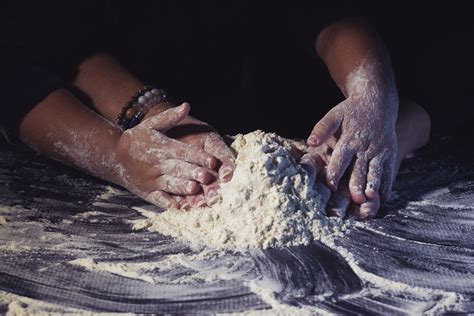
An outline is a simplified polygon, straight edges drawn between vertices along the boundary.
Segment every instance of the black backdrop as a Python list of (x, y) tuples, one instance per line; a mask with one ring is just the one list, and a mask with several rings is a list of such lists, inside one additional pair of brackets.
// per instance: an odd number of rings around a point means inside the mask
[[(329, 76), (324, 66), (306, 47), (306, 43), (297, 42), (291, 37), (296, 37), (298, 41), (308, 40), (295, 34), (301, 30), (298, 21), (309, 18), (298, 10), (299, 2), (288, 2), (283, 3), (261, 2), (236, 10), (237, 14), (247, 14), (246, 10), (254, 12), (248, 28), (233, 29), (225, 28), (208, 30), (215, 36), (211, 39), (194, 38), (193, 45), (211, 47), (225, 46), (231, 38), (249, 36), (254, 47), (245, 49), (252, 55), (248, 63), (257, 63), (248, 77), (237, 76), (242, 61), (221, 60), (218, 53), (206, 57), (189, 57), (184, 47), (182, 52), (171, 51), (167, 54), (166, 40), (156, 42), (148, 55), (125, 49), (121, 50), (121, 60), (145, 79), (167, 87), (180, 99), (189, 100), (193, 106), (193, 113), (211, 123), (225, 133), (233, 133), (261, 128), (277, 132), (290, 137), (305, 137), (318, 118), (342, 98)], [(364, 15), (379, 32), (390, 52), (401, 97), (413, 99), (427, 108), (433, 120), (434, 133), (472, 135), (472, 122), (474, 118), (473, 89), (474, 29), (468, 0), (439, 3), (432, 1), (367, 1), (357, 3), (355, 13)], [(179, 9), (179, 15), (164, 21), (179, 30), (172, 35), (186, 37), (190, 29), (202, 27), (207, 21), (188, 21), (197, 14), (196, 7), (181, 4), (175, 4)], [(144, 20), (129, 34), (132, 41), (146, 37), (150, 33), (141, 31), (148, 28), (158, 32), (160, 25)], [(221, 22), (225, 25), (226, 14), (233, 9), (225, 4), (206, 7), (206, 16), (223, 16)], [(280, 11), (296, 10), (288, 22), (278, 19)], [(242, 93), (242, 85), (250, 86)], [(204, 54), (210, 50), (196, 50)]]
[[(440, 3), (429, 1), (202, 1), (130, 1), (30, 2), (12, 1), (9, 8), (2, 11), (24, 18), (22, 22), (2, 31), (15, 41), (19, 34), (30, 38), (37, 48), (61, 52), (66, 45), (71, 49), (52, 61), (68, 60), (67, 55), (81, 50), (82, 41), (95, 36), (100, 46), (112, 37), (114, 44), (107, 48), (124, 64), (145, 81), (168, 89), (177, 99), (191, 101), (192, 114), (212, 124), (223, 133), (245, 132), (259, 128), (289, 137), (303, 138), (307, 136), (315, 122), (331, 107), (341, 100), (341, 94), (330, 78), (325, 67), (312, 50), (308, 27), (314, 20), (351, 14), (365, 16), (379, 32), (390, 52), (401, 97), (413, 99), (427, 108), (433, 120), (434, 133), (471, 136), (474, 114), (472, 85), (474, 47), (473, 42), (474, 32), (469, 1), (455, 1)], [(107, 34), (96, 36), (96, 28), (105, 12), (112, 25)], [(44, 23), (47, 34), (36, 35), (35, 30), (41, 29)], [(19, 20), (14, 16), (11, 21)]]

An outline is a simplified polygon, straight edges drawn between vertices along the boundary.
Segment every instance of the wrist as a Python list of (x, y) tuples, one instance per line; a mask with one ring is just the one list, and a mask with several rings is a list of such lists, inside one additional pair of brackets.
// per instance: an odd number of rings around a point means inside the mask
[(396, 109), (398, 106), (398, 95), (394, 78), (389, 66), (381, 64), (383, 62), (364, 62), (358, 68), (348, 75), (345, 88), (347, 93), (347, 98), (351, 100), (356, 104), (360, 104), (366, 106), (370, 104), (375, 106), (376, 108), (381, 107), (381, 109)]
[(103, 147), (111, 149), (103, 152), (104, 156), (103, 159), (102, 174), (98, 176), (103, 179), (124, 187), (124, 169), (120, 157), (120, 146), (123, 133), (120, 129), (114, 126), (113, 128), (108, 129), (104, 136), (107, 140), (103, 140), (104, 145), (105, 143), (109, 144)]

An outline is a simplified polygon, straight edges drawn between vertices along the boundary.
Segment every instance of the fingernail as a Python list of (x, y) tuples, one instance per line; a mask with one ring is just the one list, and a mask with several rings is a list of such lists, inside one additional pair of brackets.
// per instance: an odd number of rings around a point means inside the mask
[(318, 138), (314, 136), (310, 136), (307, 141), (308, 145), (312, 146), (316, 146), (320, 143), (319, 142)]
[(198, 179), (198, 181), (204, 184), (208, 182), (209, 181), (209, 177), (208, 173), (201, 170), (197, 172), (199, 173), (198, 174), (196, 178)]
[(206, 162), (208, 167), (211, 169), (215, 169), (214, 168), (216, 164), (216, 160), (214, 158), (210, 157), (211, 158), (208, 158)]
[(206, 205), (207, 204), (205, 199), (203, 198), (201, 199), (199, 199), (196, 204), (197, 207), (202, 207)]
[(233, 172), (233, 168), (229, 167), (230, 166), (225, 166), (220, 170), (219, 177), (221, 181), (228, 182), (232, 177)]
[(210, 198), (217, 195), (217, 191), (215, 189), (211, 189), (207, 192), (206, 197)]
[(220, 195), (216, 193), (215, 195), (211, 196), (207, 196), (207, 205), (210, 206), (211, 206), (218, 202), (221, 196)]
[(189, 193), (193, 193), (195, 192), (197, 188), (196, 187), (197, 184), (194, 182), (190, 182), (192, 181), (188, 182), (187, 187), (186, 185), (187, 189), (188, 194)]

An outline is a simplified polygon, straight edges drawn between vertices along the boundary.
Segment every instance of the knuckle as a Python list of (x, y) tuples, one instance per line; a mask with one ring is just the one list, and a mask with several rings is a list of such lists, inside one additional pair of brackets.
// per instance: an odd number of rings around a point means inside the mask
[(161, 175), (161, 170), (158, 166), (154, 166), (154, 167), (147, 168), (146, 172), (145, 170), (145, 176), (146, 174), (147, 178), (152, 179), (160, 175)]

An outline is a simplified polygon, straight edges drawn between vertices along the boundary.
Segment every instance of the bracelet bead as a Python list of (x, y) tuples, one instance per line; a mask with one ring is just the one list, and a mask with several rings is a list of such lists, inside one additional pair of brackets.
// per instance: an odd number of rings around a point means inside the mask
[(124, 130), (131, 128), (139, 124), (148, 111), (155, 105), (161, 102), (168, 102), (168, 97), (164, 90), (151, 87), (152, 86), (146, 86), (141, 89), (127, 102), (118, 116), (116, 120), (117, 125)]

